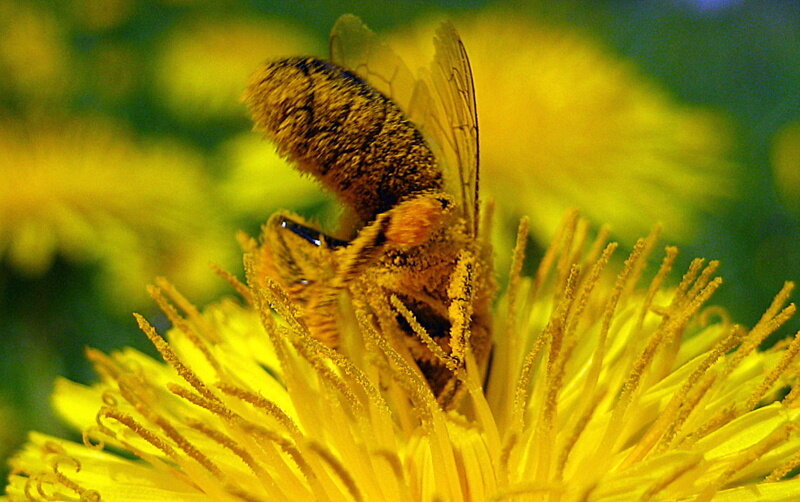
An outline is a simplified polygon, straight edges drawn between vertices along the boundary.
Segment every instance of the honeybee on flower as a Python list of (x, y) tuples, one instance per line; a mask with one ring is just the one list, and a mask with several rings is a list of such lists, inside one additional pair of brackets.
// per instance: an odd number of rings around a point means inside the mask
[[(490, 353), (489, 301), (493, 288), (489, 263), (490, 250), (481, 227), (478, 188), (478, 124), (473, 82), (467, 54), (452, 24), (444, 23), (435, 37), (436, 54), (430, 67), (414, 78), (402, 61), (355, 16), (344, 16), (336, 23), (331, 36), (331, 61), (296, 56), (267, 63), (253, 78), (245, 97), (257, 127), (302, 171), (311, 174), (344, 202), (347, 212), (336, 238), (318, 231), (296, 215), (278, 213), (267, 224), (263, 257), (264, 273), (303, 306), (302, 319), (313, 336), (333, 348), (340, 342), (336, 316), (339, 292), (357, 285), (378, 302), (371, 303), (383, 330), (393, 333), (414, 359), (440, 402), (450, 405), (459, 386), (456, 374), (470, 356), (484, 366)], [(393, 310), (385, 309), (387, 298)]]

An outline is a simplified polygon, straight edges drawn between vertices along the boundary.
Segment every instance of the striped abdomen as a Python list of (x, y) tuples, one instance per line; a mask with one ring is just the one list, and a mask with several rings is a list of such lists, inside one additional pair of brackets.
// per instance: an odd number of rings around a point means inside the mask
[(247, 93), (246, 99), (258, 128), (277, 144), (280, 152), (298, 163), (298, 168), (312, 174), (347, 203), (365, 223), (379, 214), (390, 209), (408, 195), (426, 191), (442, 191), (443, 185), (442, 176), (433, 154), (420, 133), (391, 100), (371, 87), (355, 74), (329, 62), (311, 58), (288, 58), (268, 63), (254, 77)]

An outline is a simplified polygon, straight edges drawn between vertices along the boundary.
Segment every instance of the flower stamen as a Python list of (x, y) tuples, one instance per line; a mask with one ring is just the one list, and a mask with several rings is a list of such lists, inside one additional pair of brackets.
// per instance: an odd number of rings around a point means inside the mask
[(166, 341), (157, 333), (155, 329), (145, 318), (138, 314), (134, 314), (140, 329), (142, 330), (161, 355), (164, 360), (178, 372), (178, 374), (207, 399), (217, 401), (218, 399), (205, 384), (201, 381), (197, 375), (186, 366), (177, 356)]
[[(203, 342), (195, 329), (190, 326), (186, 319), (180, 316), (177, 310), (164, 296), (161, 289), (150, 285), (148, 292), (171, 323), (183, 333), (186, 337), (201, 353), (218, 375), (222, 370), (220, 364), (212, 354), (207, 345)], [(204, 331), (210, 334), (211, 330), (206, 329)]]
[(261, 410), (271, 417), (275, 419), (291, 434), (296, 437), (300, 435), (300, 430), (293, 420), (274, 402), (264, 397), (248, 391), (240, 387), (225, 383), (218, 383), (217, 386), (221, 391), (231, 396), (236, 397), (248, 403)]

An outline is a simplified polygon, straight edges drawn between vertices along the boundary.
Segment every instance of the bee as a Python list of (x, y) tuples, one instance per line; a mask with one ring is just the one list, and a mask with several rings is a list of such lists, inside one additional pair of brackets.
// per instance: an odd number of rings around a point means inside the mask
[(332, 31), (330, 62), (310, 57), (291, 57), (266, 63), (254, 76), (245, 96), (256, 127), (302, 172), (311, 174), (343, 202), (346, 212), (337, 238), (322, 232), (298, 216), (283, 211), (272, 216), (265, 227), (264, 270), (301, 308), (301, 315), (312, 336), (331, 347), (339, 346), (337, 304), (340, 293), (357, 284), (366, 289), (371, 308), (384, 316), (383, 332), (393, 329), (443, 407), (454, 407), (460, 387), (458, 375), (470, 354), (484, 371), (492, 348), (489, 306), (494, 287), (490, 266), (490, 249), (479, 227), (477, 112), (471, 71), (464, 46), (452, 25), (445, 22), (436, 33), (434, 62), (415, 79), (402, 61), (354, 15), (340, 17)]

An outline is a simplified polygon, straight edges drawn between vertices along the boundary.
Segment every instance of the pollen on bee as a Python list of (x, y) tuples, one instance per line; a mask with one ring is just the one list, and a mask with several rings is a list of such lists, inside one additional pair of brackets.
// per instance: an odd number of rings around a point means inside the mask
[(432, 232), (439, 228), (446, 213), (445, 207), (439, 199), (431, 197), (419, 197), (400, 203), (392, 212), (392, 216), (385, 234), (389, 244), (401, 247), (408, 247), (417, 246), (423, 243), (428, 239)]

